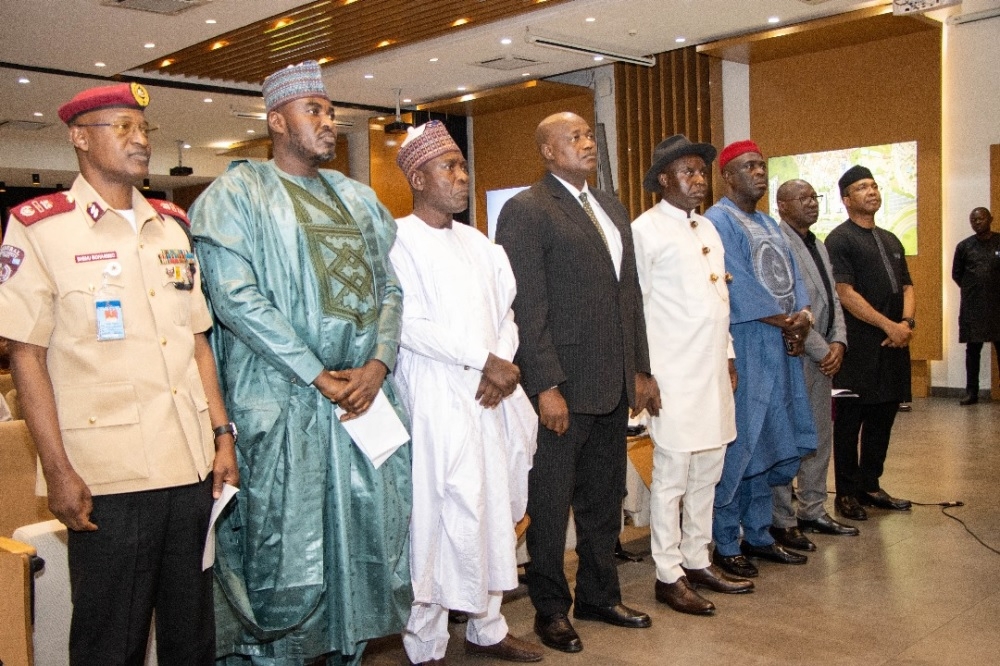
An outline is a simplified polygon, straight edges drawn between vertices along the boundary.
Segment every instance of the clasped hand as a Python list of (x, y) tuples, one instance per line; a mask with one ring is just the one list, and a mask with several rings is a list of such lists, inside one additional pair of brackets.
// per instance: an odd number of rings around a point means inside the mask
[(313, 381), (313, 385), (326, 397), (345, 411), (339, 420), (347, 421), (358, 417), (369, 409), (380, 389), (388, 370), (382, 362), (372, 358), (361, 367), (329, 371), (325, 370)]

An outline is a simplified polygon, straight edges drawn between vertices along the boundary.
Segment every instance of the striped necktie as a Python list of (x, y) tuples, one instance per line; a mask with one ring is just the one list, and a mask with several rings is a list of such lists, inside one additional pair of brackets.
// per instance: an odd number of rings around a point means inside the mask
[(610, 250), (607, 238), (601, 225), (592, 207), (589, 202), (588, 197), (586, 192), (580, 192), (579, 199), (583, 208), (594, 225), (606, 248)]

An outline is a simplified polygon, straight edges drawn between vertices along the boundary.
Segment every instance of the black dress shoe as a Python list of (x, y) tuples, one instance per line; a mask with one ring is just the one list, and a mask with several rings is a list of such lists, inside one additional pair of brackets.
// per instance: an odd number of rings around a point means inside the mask
[(732, 556), (724, 556), (715, 551), (712, 557), (713, 563), (728, 574), (742, 578), (751, 578), (756, 577), (760, 574), (758, 570), (744, 555), (740, 554)]
[(644, 558), (636, 553), (625, 550), (622, 546), (620, 539), (616, 541), (614, 553), (615, 557), (620, 560), (630, 562), (642, 562)]
[(835, 500), (835, 512), (839, 515), (845, 518), (857, 521), (865, 521), (868, 517), (866, 512), (855, 497), (848, 495), (838, 495)]
[(911, 412), (912, 410), (912, 405), (909, 403), (904, 403), (900, 403), (898, 407), (898, 412)]
[(966, 406), (973, 405), (978, 403), (978, 391), (974, 392), (968, 391), (958, 403), (962, 406)]
[(612, 606), (596, 606), (577, 601), (575, 601), (573, 615), (575, 619), (599, 621), (618, 626), (629, 628), (647, 628), (651, 626), (651, 619), (648, 614), (630, 608), (620, 603)]
[(880, 488), (879, 490), (872, 492), (862, 492), (858, 494), (857, 499), (860, 504), (867, 506), (873, 506), (885, 509), (899, 511), (906, 511), (910, 510), (912, 505), (910, 501), (905, 499), (894, 498)]
[(816, 550), (815, 544), (805, 537), (799, 527), (795, 526), (787, 528), (781, 528), (772, 526), (769, 530), (775, 541), (785, 548), (790, 548), (801, 551), (812, 552)]
[(545, 616), (536, 614), (534, 625), (534, 631), (540, 638), (542, 643), (550, 648), (569, 653), (580, 652), (583, 648), (582, 642), (574, 629), (565, 613), (557, 613)]
[(756, 546), (744, 540), (740, 543), (741, 551), (748, 557), (755, 557), (782, 564), (792, 564), (796, 565), (805, 564), (808, 560), (807, 556), (787, 550), (776, 542), (765, 546)]
[(655, 597), (658, 602), (666, 604), (678, 612), (699, 615), (712, 615), (715, 610), (714, 604), (700, 596), (689, 584), (686, 576), (682, 576), (673, 583), (665, 583), (657, 579), (654, 586)]
[(683, 569), (690, 585), (694, 588), (705, 588), (715, 592), (730, 594), (740, 594), (753, 592), (754, 586), (753, 582), (742, 578), (731, 577), (714, 565), (701, 569)]
[(858, 528), (840, 523), (825, 513), (815, 520), (798, 519), (799, 528), (803, 531), (838, 536), (858, 536), (860, 532)]

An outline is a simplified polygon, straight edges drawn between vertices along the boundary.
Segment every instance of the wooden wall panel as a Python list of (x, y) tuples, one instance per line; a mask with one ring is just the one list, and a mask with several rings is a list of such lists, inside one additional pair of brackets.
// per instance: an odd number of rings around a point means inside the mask
[(475, 179), (476, 213), (475, 226), (486, 234), (487, 226), (486, 192), (490, 190), (529, 185), (539, 180), (545, 173), (544, 165), (535, 144), (534, 137), (535, 130), (540, 121), (551, 114), (566, 111), (578, 114), (593, 126), (594, 120), (593, 93), (591, 89), (580, 87), (580, 96), (567, 98), (476, 115), (473, 121), (473, 136)]
[[(370, 184), (381, 202), (385, 205), (396, 219), (410, 214), (413, 209), (412, 194), (407, 179), (396, 163), (396, 157), (399, 151), (399, 145), (407, 135), (386, 135), (380, 124), (373, 124), (369, 127)], [(408, 113), (402, 118), (407, 122), (413, 122)]]
[[(657, 64), (652, 68), (616, 63), (615, 71), (619, 172), (619, 196), (633, 218), (654, 205), (659, 198), (642, 190), (642, 180), (650, 165), (653, 149), (663, 139), (678, 133), (685, 134), (690, 141), (713, 143), (712, 88), (712, 64), (709, 57), (696, 53), (694, 46), (657, 55)], [(706, 202), (714, 201), (712, 181)]]
[(918, 383), (929, 381), (929, 374), (916, 365), (942, 357), (941, 160), (941, 32), (925, 31), (904, 36), (753, 64), (750, 68), (750, 99), (751, 133), (766, 155), (783, 155), (916, 140), (918, 144), (918, 255), (906, 257), (915, 288), (918, 326), (911, 349), (915, 365), (915, 395), (924, 395), (929, 387)]

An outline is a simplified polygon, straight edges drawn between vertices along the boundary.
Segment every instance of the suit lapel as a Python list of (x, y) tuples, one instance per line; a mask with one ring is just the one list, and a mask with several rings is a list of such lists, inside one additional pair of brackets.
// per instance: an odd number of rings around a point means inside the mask
[[(549, 172), (546, 176), (546, 181), (550, 194), (558, 201), (559, 205), (569, 220), (580, 228), (589, 241), (605, 260), (605, 264), (614, 276), (616, 270), (608, 248), (595, 227), (593, 222), (584, 210), (580, 202), (571, 194), (569, 190)], [(594, 190), (590, 189), (590, 194), (594, 195)], [(599, 205), (604, 206), (602, 202), (598, 201)]]

